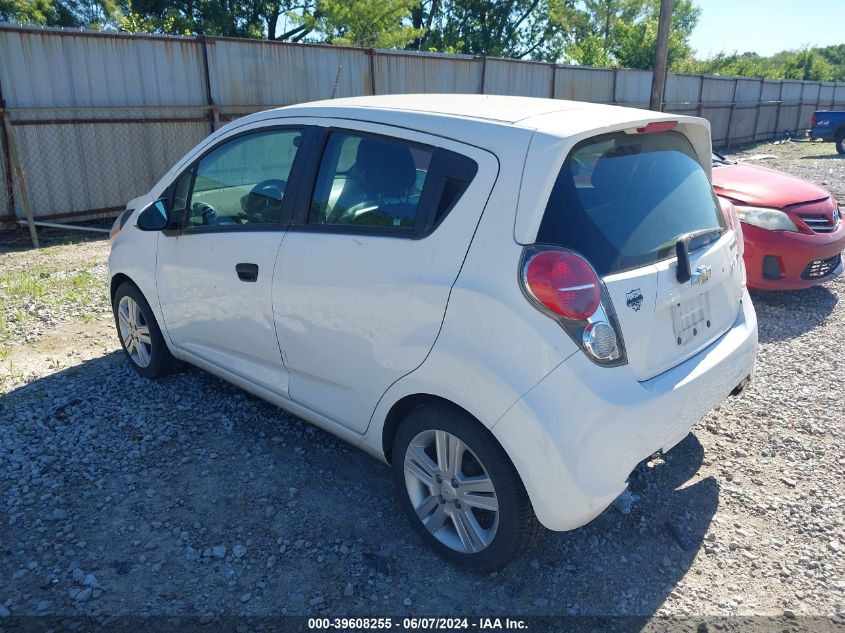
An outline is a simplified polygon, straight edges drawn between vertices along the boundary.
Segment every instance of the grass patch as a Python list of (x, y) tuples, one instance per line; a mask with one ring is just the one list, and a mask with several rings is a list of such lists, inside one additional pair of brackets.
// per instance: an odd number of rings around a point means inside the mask
[(101, 290), (100, 283), (90, 271), (86, 270), (76, 272), (70, 277), (63, 290), (62, 296), (65, 301), (72, 304), (83, 304), (89, 301), (95, 293)]
[[(61, 319), (70, 317), (88, 322), (109, 309), (108, 293), (103, 262), (91, 257), (90, 251), (66, 265), (68, 247), (57, 246), (35, 251), (0, 255), (0, 341), (19, 337), (24, 333), (28, 324), (35, 320), (51, 322), (57, 317)], [(81, 245), (71, 248), (85, 248)]]
[(32, 270), (16, 270), (0, 275), (0, 292), (11, 300), (39, 299), (47, 295), (49, 288), (49, 279), (56, 271), (43, 267), (37, 267)]

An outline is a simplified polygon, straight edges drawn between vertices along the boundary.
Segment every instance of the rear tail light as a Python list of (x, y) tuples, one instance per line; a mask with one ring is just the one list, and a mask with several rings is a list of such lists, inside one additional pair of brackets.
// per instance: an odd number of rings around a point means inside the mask
[(594, 314), (600, 303), (601, 298), (598, 277), (586, 260), (572, 253), (557, 251), (544, 251), (538, 253), (529, 260), (525, 269), (525, 287), (538, 302), (559, 316), (570, 319), (584, 320)]
[(815, 113), (814, 113), (811, 118), (811, 128), (815, 128), (816, 126), (817, 118)]
[(593, 361), (602, 365), (620, 365), (626, 362), (624, 349), (610, 301), (600, 279), (590, 264), (583, 257), (570, 251), (548, 247), (527, 247), (524, 252), (521, 267), (521, 279), (524, 292), (535, 307), (557, 321), (579, 347), (584, 350)]

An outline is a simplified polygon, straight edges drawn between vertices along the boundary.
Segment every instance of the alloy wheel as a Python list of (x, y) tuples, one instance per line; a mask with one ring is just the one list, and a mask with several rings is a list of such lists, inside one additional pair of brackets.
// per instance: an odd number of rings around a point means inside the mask
[(499, 523), (499, 503), (493, 483), (486, 469), (472, 450), (456, 436), (442, 430), (427, 430), (416, 435), (407, 448), (404, 461), (405, 482), (408, 495), (419, 519), (428, 531), (444, 545), (460, 553), (473, 554), (484, 550), (494, 539)]
[(152, 360), (152, 343), (148, 326), (140, 308), (135, 300), (129, 296), (123, 296), (120, 300), (118, 306), (118, 323), (121, 337), (127, 353), (135, 364), (143, 368), (149, 366)]

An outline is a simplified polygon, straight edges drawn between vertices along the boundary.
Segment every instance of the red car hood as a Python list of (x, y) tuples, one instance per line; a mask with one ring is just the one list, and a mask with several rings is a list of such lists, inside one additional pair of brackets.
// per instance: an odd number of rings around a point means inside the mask
[(806, 181), (781, 172), (763, 167), (741, 163), (732, 165), (714, 166), (712, 172), (713, 187), (718, 195), (754, 206), (781, 208), (794, 204), (824, 199), (830, 196), (829, 192), (823, 188)]

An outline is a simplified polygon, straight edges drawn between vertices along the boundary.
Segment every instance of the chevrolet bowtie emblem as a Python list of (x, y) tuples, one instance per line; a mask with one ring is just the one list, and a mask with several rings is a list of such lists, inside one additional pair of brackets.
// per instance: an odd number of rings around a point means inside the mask
[(691, 285), (702, 284), (706, 282), (710, 279), (712, 272), (712, 267), (709, 265), (702, 265), (697, 267), (695, 271), (691, 274), (690, 281)]

